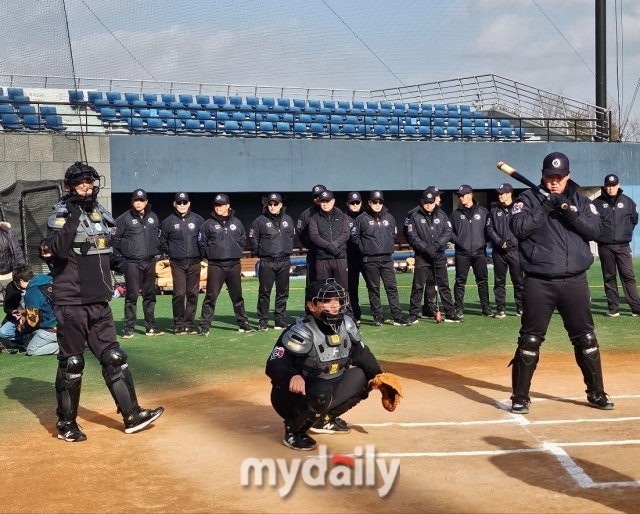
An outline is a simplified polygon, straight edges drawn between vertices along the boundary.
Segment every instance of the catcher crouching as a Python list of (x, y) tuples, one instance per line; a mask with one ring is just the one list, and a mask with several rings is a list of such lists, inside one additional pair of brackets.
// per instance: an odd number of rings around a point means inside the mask
[(393, 375), (382, 372), (379, 364), (372, 352), (362, 341), (360, 333), (354, 321), (345, 314), (348, 298), (344, 288), (332, 279), (322, 279), (311, 283), (305, 290), (305, 309), (307, 313), (288, 327), (278, 339), (266, 364), (266, 373), (272, 381), (271, 402), (276, 412), (284, 419), (285, 431), (283, 442), (285, 446), (298, 450), (312, 450), (316, 448), (316, 442), (306, 431), (318, 434), (346, 434), (352, 430), (340, 416), (368, 397), (369, 391), (374, 388), (381, 390), (383, 407), (392, 412), (401, 398), (401, 387), (397, 378)]

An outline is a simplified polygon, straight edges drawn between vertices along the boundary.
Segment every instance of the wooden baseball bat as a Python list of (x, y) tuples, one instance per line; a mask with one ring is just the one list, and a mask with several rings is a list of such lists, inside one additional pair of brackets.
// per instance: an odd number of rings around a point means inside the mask
[[(514, 179), (538, 191), (548, 198), (550, 194), (542, 188), (539, 184), (536, 184), (518, 172), (512, 167), (505, 163), (501, 161), (497, 163), (497, 168), (504, 173), (508, 175)], [(569, 206), (566, 202), (561, 205), (561, 210), (566, 210)]]

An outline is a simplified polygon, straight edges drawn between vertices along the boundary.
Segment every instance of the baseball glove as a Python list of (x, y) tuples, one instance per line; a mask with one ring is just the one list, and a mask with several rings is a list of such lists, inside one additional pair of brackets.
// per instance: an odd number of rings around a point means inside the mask
[(395, 410), (399, 403), (402, 396), (402, 387), (398, 377), (390, 373), (380, 373), (369, 381), (369, 389), (379, 389), (382, 395), (382, 405), (386, 410), (391, 412)]

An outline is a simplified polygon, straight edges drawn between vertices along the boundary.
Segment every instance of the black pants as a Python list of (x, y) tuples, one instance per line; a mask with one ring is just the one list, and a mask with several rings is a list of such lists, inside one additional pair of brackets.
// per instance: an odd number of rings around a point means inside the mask
[(136, 323), (137, 311), (137, 301), (140, 290), (142, 290), (143, 304), (143, 310), (146, 330), (154, 329), (156, 322), (155, 318), (156, 292), (156, 288), (155, 259), (150, 261), (134, 262), (129, 262), (125, 272), (126, 291), (125, 304), (125, 331), (133, 331)]
[(465, 290), (469, 269), (472, 267), (477, 286), (480, 302), (483, 310), (490, 309), (488, 282), (488, 274), (486, 250), (482, 250), (472, 254), (456, 252), (455, 259), (455, 266), (456, 274), (454, 290), (455, 300), (455, 306), (458, 311), (464, 312), (464, 300)]
[(57, 338), (60, 350), (58, 356), (59, 361), (75, 355), (83, 355), (85, 341), (94, 355), (99, 360), (105, 351), (119, 346), (112, 312), (108, 302), (83, 305), (54, 305), (54, 313), (58, 322), (57, 329)]
[(243, 323), (248, 321), (244, 305), (244, 300), (242, 296), (241, 277), (241, 264), (239, 263), (229, 266), (220, 266), (212, 264), (208, 264), (208, 273), (206, 287), (206, 294), (203, 302), (200, 326), (208, 329), (211, 325), (215, 310), (216, 301), (222, 288), (223, 284), (226, 284), (233, 306), (234, 311), (238, 324)]
[[(412, 285), (409, 313), (411, 317), (419, 317), (424, 290), (426, 285), (431, 285), (434, 290), (434, 300), (435, 298), (435, 286), (437, 285), (440, 295), (444, 312), (448, 316), (455, 314), (455, 307), (452, 298), (448, 282), (447, 265), (446, 257), (443, 253), (439, 253), (434, 260), (417, 255), (415, 256), (415, 266)], [(434, 268), (435, 270), (435, 281), (434, 278)], [(435, 302), (433, 312), (435, 312)]]
[[(348, 290), (348, 276), (347, 259), (324, 259), (320, 260), (317, 260), (315, 266), (316, 275), (315, 279), (317, 280), (329, 278), (332, 278), (346, 290)], [(346, 314), (353, 317), (353, 312), (350, 303), (348, 303), (346, 309)]]
[[(436, 283), (432, 280), (426, 283), (425, 287), (425, 291), (422, 309), (422, 314), (426, 316), (428, 315), (430, 316), (434, 314), (437, 310), (436, 303), (435, 304), (436, 296)], [(445, 259), (445, 270), (446, 268), (446, 257)], [(448, 283), (448, 276), (447, 281)]]
[(289, 257), (288, 259), (277, 261), (268, 261), (261, 259), (259, 267), (259, 287), (257, 307), (257, 313), (260, 321), (267, 321), (269, 317), (270, 296), (274, 283), (276, 287), (274, 318), (276, 323), (286, 323), (286, 306), (289, 295), (289, 284), (291, 263)]
[(629, 244), (621, 244), (623, 245), (598, 246), (598, 250), (603, 274), (605, 294), (607, 298), (608, 310), (616, 313), (619, 309), (619, 299), (616, 275), (616, 268), (619, 273), (626, 299), (633, 313), (640, 313), (640, 300), (638, 293), (633, 267), (630, 248)]
[(588, 286), (586, 272), (577, 276), (565, 279), (547, 280), (536, 277), (524, 276), (523, 307), (520, 334), (536, 336), (544, 340), (553, 313), (556, 307), (571, 341), (588, 334), (594, 330), (594, 325), (590, 303), (590, 294)]
[(314, 392), (332, 393), (332, 400), (322, 412), (328, 412), (361, 392), (365, 392), (367, 387), (367, 380), (362, 369), (353, 367), (346, 370), (340, 377), (333, 379), (326, 379), (315, 377), (305, 377), (305, 395), (293, 393), (288, 388), (284, 388), (273, 386), (271, 393), (271, 402), (274, 409), (283, 419), (290, 420), (298, 403), (306, 401), (304, 396), (314, 396)]
[(359, 279), (361, 274), (364, 274), (362, 259), (359, 254), (356, 256), (348, 256), (347, 261), (347, 276), (349, 298), (354, 320), (361, 320), (361, 309), (359, 301)]
[(173, 295), (172, 300), (174, 327), (177, 330), (193, 328), (198, 299), (201, 266), (199, 262), (192, 264), (183, 263), (171, 260), (170, 262), (173, 284)]
[(520, 258), (518, 248), (503, 252), (494, 248), (493, 254), (494, 274), (494, 295), (496, 303), (496, 307), (498, 311), (505, 311), (506, 297), (506, 291), (505, 289), (507, 270), (509, 271), (512, 284), (514, 288), (514, 297), (517, 311), (522, 311), (522, 294), (524, 277), (520, 265)]
[(306, 257), (306, 266), (307, 270), (306, 279), (306, 285), (308, 285), (316, 280), (316, 253), (312, 250), (308, 250)]
[(392, 259), (381, 261), (367, 261), (366, 256), (363, 260), (363, 266), (365, 282), (367, 287), (371, 309), (374, 319), (383, 319), (383, 313), (380, 298), (380, 280), (382, 280), (386, 293), (392, 315), (394, 319), (402, 318), (402, 310), (400, 305), (394, 266)]

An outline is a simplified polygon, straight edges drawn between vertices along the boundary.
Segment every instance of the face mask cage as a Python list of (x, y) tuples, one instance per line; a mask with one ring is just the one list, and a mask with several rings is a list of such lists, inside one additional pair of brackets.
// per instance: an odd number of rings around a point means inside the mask
[(337, 332), (344, 319), (345, 314), (349, 303), (349, 296), (345, 289), (332, 279), (328, 280), (312, 299), (313, 304), (316, 305), (320, 302), (324, 304), (329, 301), (337, 298), (339, 302), (340, 307), (337, 313), (333, 313), (327, 310), (323, 310), (319, 318), (325, 323), (330, 326), (333, 331)]
[[(65, 174), (64, 184), (69, 188), (69, 196), (77, 196), (80, 198), (79, 205), (82, 207), (91, 207), (96, 203), (99, 192), (101, 188), (102, 178), (93, 167), (79, 162), (76, 162), (73, 166), (69, 168)], [(76, 185), (85, 180), (93, 181), (93, 190), (91, 195), (87, 196), (78, 195), (75, 189)]]

